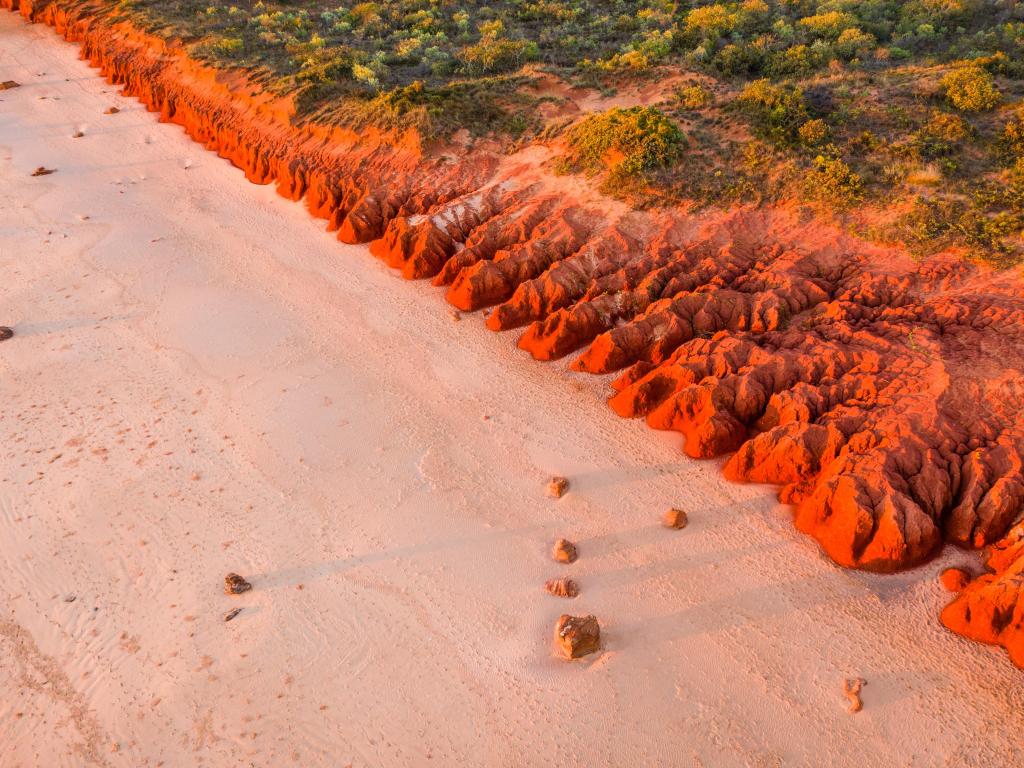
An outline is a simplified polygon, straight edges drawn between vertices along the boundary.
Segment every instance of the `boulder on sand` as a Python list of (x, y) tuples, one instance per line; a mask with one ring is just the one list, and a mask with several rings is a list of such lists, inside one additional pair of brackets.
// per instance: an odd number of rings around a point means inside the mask
[(242, 577), (235, 573), (228, 573), (225, 578), (225, 594), (240, 594), (250, 590), (253, 586)]
[(575, 544), (563, 538), (559, 538), (555, 543), (552, 550), (552, 556), (556, 561), (564, 563), (572, 563), (577, 559), (578, 553)]
[(663, 516), (662, 522), (665, 527), (673, 529), (682, 529), (686, 527), (688, 523), (688, 518), (686, 512), (673, 508), (667, 511)]
[(555, 641), (563, 655), (570, 659), (578, 658), (595, 652), (600, 649), (600, 628), (596, 617), (592, 615), (581, 617), (566, 615), (561, 616), (556, 624), (555, 631)]
[(555, 476), (550, 479), (547, 488), (547, 496), (554, 498), (560, 498), (568, 490), (569, 484), (568, 480), (565, 477)]

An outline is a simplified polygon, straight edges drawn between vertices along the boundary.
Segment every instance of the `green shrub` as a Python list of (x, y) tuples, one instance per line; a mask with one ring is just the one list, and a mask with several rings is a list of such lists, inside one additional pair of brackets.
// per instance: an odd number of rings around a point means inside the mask
[(1002, 149), (1008, 156), (1010, 160), (1016, 161), (1024, 157), (1024, 109), (1018, 108), (1017, 114), (1004, 126), (1003, 134), (1001, 140)]
[(238, 37), (223, 37), (214, 43), (212, 48), (215, 53), (225, 57), (232, 57), (240, 55), (244, 49), (244, 41)]
[(765, 79), (750, 82), (743, 90), (737, 100), (737, 104), (743, 113), (748, 117), (756, 131), (766, 138), (781, 144), (791, 144), (797, 141), (799, 127), (807, 121), (809, 116), (801, 89), (794, 86), (776, 85)]
[(768, 72), (775, 77), (802, 77), (810, 75), (824, 64), (827, 57), (822, 49), (800, 44), (772, 54), (768, 66)]
[(582, 171), (594, 173), (606, 170), (617, 179), (640, 176), (646, 172), (670, 166), (677, 160), (686, 144), (685, 136), (673, 122), (657, 109), (650, 107), (633, 107), (627, 109), (615, 108), (589, 116), (569, 130), (566, 139), (569, 152), (561, 165), (561, 170)]
[(711, 105), (713, 97), (711, 92), (706, 88), (700, 85), (695, 85), (680, 88), (676, 94), (679, 103), (681, 107), (687, 110), (699, 110), (707, 107)]
[(922, 158), (927, 159), (936, 159), (952, 155), (959, 149), (959, 145), (971, 135), (971, 127), (964, 119), (956, 115), (939, 111), (934, 111), (928, 121), (917, 131), (913, 135), (912, 143)]
[(462, 50), (460, 57), (470, 74), (491, 74), (511, 71), (517, 69), (525, 63), (538, 57), (538, 46), (531, 41), (493, 38), (488, 36), (475, 45), (468, 46)]
[(838, 37), (835, 43), (835, 49), (838, 54), (846, 59), (865, 56), (877, 44), (874, 36), (855, 27), (851, 27), (844, 30)]
[(838, 11), (828, 11), (818, 14), (802, 18), (797, 22), (798, 26), (804, 29), (813, 36), (830, 40), (835, 40), (846, 30), (857, 25), (857, 18), (849, 13)]
[(736, 23), (736, 18), (724, 4), (711, 4), (690, 10), (687, 14), (684, 25), (685, 31), (702, 38), (716, 38), (732, 30)]
[(822, 144), (828, 139), (829, 133), (829, 128), (825, 121), (818, 119), (812, 119), (802, 124), (799, 129), (798, 132), (801, 143), (808, 146), (817, 146)]
[(994, 84), (992, 74), (976, 64), (969, 64), (952, 70), (943, 77), (942, 84), (947, 97), (954, 107), (963, 111), (982, 111), (994, 108), (1000, 102), (1000, 95)]
[(856, 173), (839, 157), (819, 155), (814, 160), (812, 173), (807, 180), (807, 192), (815, 197), (839, 205), (846, 205), (863, 198), (863, 184), (860, 176)]

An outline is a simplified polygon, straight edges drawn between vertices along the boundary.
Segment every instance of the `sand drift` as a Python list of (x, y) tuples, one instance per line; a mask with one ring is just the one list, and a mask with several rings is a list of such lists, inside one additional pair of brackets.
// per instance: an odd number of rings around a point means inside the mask
[(206, 70), (163, 42), (108, 20), (99, 6), (69, 2), (44, 4), (4, 0), (0, 4), (55, 27), (113, 82), (245, 172), (248, 178), (304, 203), (346, 242), (370, 242), (372, 253), (409, 278), (430, 278), (460, 311), (488, 310), (487, 325), (494, 330), (523, 328), (518, 345), (543, 361), (581, 351), (572, 368), (596, 374), (620, 372), (610, 404), (619, 415), (645, 418), (650, 427), (681, 432), (688, 455), (705, 458), (732, 454), (724, 469), (729, 478), (781, 485), (780, 499), (794, 506), (796, 527), (817, 539), (830, 558), (845, 566), (890, 572), (926, 561), (947, 542), (970, 548), (991, 547), (990, 573), (973, 580), (941, 615), (946, 626), (968, 637), (1005, 646), (1016, 664), (1024, 666), (1024, 359), (1024, 289), (1016, 276), (970, 265), (952, 253), (917, 262), (901, 250), (862, 242), (787, 210), (742, 210), (698, 217), (677, 213), (636, 213), (602, 199), (581, 182), (552, 176), (543, 167), (549, 150), (536, 146), (509, 157), (485, 150), (424, 153), (415, 136), (364, 134), (312, 124), (292, 125), (290, 104), (259, 93), (243, 77)]

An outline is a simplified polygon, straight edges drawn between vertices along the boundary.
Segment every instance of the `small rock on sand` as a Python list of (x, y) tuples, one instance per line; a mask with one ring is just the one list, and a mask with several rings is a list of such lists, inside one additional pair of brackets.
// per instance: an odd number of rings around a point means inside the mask
[(866, 685), (866, 681), (860, 678), (849, 678), (844, 681), (844, 693), (849, 701), (848, 712), (853, 713), (861, 711), (863, 704), (860, 695), (862, 687)]
[(0, 341), (4, 341), (9, 339), (13, 337), (14, 333), (12, 329), (4, 326), (0, 326)]
[(111, 106), (104, 111), (104, 115), (105, 114), (109, 115), (118, 113), (121, 110), (115, 106)]
[(239, 615), (243, 609), (240, 607), (236, 607), (225, 614), (223, 618), (224, 622), (229, 622)]
[(242, 577), (235, 573), (229, 573), (225, 578), (225, 592), (228, 594), (240, 594), (250, 590), (253, 586)]
[(570, 659), (578, 658), (600, 650), (600, 628), (596, 617), (592, 615), (581, 617), (562, 615), (556, 624), (554, 636), (555, 641), (563, 655)]
[(682, 529), (686, 527), (688, 523), (688, 518), (686, 512), (678, 509), (672, 508), (667, 511), (663, 516), (663, 526), (673, 529)]
[(568, 490), (569, 482), (565, 477), (555, 476), (550, 479), (547, 488), (547, 496), (554, 498), (560, 498)]
[(36, 177), (51, 174), (55, 172), (55, 169), (50, 169), (40, 166), (35, 169), (31, 174), (31, 176)]
[(0, 91), (11, 89), (15, 88), (20, 87), (20, 83), (12, 80), (7, 80), (0, 83)]
[(80, 131), (82, 130), (77, 130), (72, 136), (72, 138), (80, 138), (84, 136), (84, 132)]
[(572, 563), (577, 559), (578, 553), (575, 544), (563, 538), (559, 538), (555, 543), (552, 550), (552, 556), (554, 560), (564, 563)]
[(567, 598), (575, 598), (579, 593), (579, 589), (577, 584), (574, 580), (567, 578), (549, 579), (545, 584), (546, 591), (552, 595)]
[(940, 582), (945, 589), (951, 592), (960, 592), (966, 587), (970, 580), (970, 574), (964, 570), (959, 568), (948, 568), (941, 573), (940, 578)]

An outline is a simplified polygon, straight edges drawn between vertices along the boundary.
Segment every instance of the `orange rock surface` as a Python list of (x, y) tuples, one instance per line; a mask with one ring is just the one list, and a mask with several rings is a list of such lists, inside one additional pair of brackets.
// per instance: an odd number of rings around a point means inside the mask
[(982, 642), (1004, 646), (1014, 663), (1024, 668), (1024, 520), (1013, 527), (1007, 535), (991, 547), (987, 563), (992, 572), (981, 576), (966, 586), (951, 604), (942, 611), (941, 620), (946, 627), (966, 637)]
[(0, 5), (55, 27), (112, 81), (260, 183), (304, 204), (345, 242), (369, 242), (372, 253), (409, 278), (431, 278), (459, 310), (490, 308), (486, 325), (496, 331), (520, 328), (519, 346), (541, 361), (581, 351), (571, 368), (595, 374), (619, 372), (610, 404), (616, 413), (683, 435), (685, 453), (700, 458), (732, 454), (724, 468), (729, 478), (781, 485), (780, 498), (795, 508), (795, 523), (841, 565), (887, 572), (921, 563), (948, 541), (971, 549), (994, 545), (990, 573), (972, 582), (942, 614), (945, 625), (969, 637), (1006, 646), (1015, 662), (1024, 665), (1021, 534), (1024, 479), (1024, 290), (1018, 277), (969, 264), (954, 253), (914, 262), (900, 248), (871, 245), (789, 210), (745, 209), (696, 216), (683, 211), (631, 212), (580, 182), (552, 176), (544, 169), (554, 150), (535, 145), (508, 157), (484, 145), (455, 160), (448, 151), (424, 151), (416, 135), (346, 130), (298, 120), (289, 101), (264, 95), (240, 74), (205, 69), (165, 42), (109, 21), (89, 2), (0, 0)]

